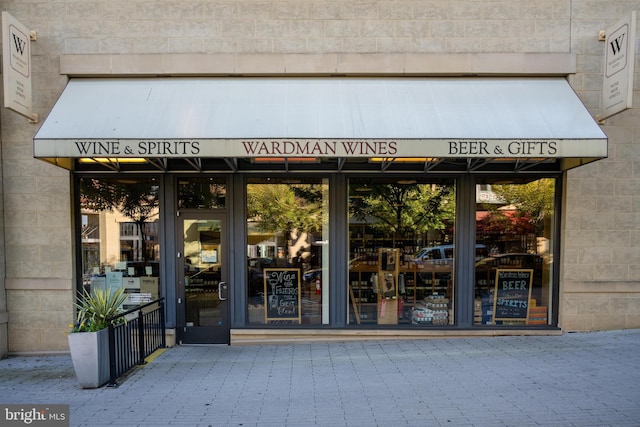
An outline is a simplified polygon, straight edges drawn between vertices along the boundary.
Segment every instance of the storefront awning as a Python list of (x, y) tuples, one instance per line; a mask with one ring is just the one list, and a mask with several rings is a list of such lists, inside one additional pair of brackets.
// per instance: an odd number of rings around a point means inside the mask
[(607, 138), (564, 78), (175, 78), (71, 79), (58, 101), (34, 138), (34, 157), (48, 159), (108, 159), (112, 161), (132, 159), (190, 159), (200, 162), (204, 159), (287, 159), (297, 161), (331, 159), (374, 159), (391, 162), (400, 159), (491, 161), (547, 161), (573, 159), (566, 164), (571, 167), (607, 156)]

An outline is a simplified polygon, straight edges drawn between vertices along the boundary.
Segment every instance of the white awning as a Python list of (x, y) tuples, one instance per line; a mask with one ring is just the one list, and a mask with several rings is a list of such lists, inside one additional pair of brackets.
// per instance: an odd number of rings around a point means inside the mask
[(39, 158), (191, 158), (313, 157), (318, 158), (519, 158), (576, 158), (582, 163), (607, 156), (607, 138), (564, 78), (206, 78), (172, 78), (120, 78), (72, 79), (34, 138), (34, 157)]

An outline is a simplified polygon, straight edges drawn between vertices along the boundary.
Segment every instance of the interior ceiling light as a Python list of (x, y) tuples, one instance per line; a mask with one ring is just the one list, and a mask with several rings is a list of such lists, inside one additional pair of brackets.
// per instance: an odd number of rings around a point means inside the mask
[(257, 157), (253, 158), (253, 162), (258, 163), (282, 163), (286, 162), (291, 163), (318, 163), (320, 159), (316, 158), (296, 157), (287, 158), (281, 157)]
[(148, 161), (143, 158), (80, 158), (78, 162), (85, 163), (145, 163)]
[(407, 185), (416, 184), (417, 181), (413, 179), (401, 179), (397, 181), (397, 183), (403, 185)]
[(415, 157), (406, 157), (390, 158), (377, 157), (368, 159), (372, 162), (406, 162), (419, 163), (423, 163), (427, 161), (431, 162), (436, 160), (435, 158)]
[(512, 162), (516, 161), (525, 162), (537, 162), (549, 160), (554, 160), (556, 159), (548, 158), (509, 158), (503, 157), (501, 158), (496, 158), (490, 159), (494, 162)]

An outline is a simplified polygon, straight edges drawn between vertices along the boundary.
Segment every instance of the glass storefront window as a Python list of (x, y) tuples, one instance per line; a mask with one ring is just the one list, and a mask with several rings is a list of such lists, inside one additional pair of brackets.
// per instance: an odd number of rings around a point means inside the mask
[(455, 183), (451, 180), (416, 180), (380, 178), (364, 179), (349, 179), (349, 246), (348, 323), (352, 325), (399, 324), (425, 326), (453, 324), (454, 288), (453, 265), (453, 252), (455, 209)]
[(555, 180), (550, 177), (520, 184), (501, 184), (497, 182), (488, 182), (476, 187), (476, 242), (487, 249), (488, 255), (476, 260), (475, 284), (474, 325), (547, 325), (550, 321), (552, 294), (552, 259), (554, 216)]
[(328, 179), (316, 178), (295, 179), (261, 178), (249, 178), (247, 185), (247, 261), (248, 323), (254, 325), (317, 325), (329, 323), (328, 248), (329, 218)]
[(157, 299), (159, 295), (160, 278), (159, 273), (160, 249), (159, 230), (159, 188), (155, 179), (124, 178), (106, 179), (82, 178), (80, 182), (81, 234), (82, 258), (82, 277), (84, 289), (89, 292), (97, 288), (124, 288), (128, 296), (124, 308), (130, 308)]

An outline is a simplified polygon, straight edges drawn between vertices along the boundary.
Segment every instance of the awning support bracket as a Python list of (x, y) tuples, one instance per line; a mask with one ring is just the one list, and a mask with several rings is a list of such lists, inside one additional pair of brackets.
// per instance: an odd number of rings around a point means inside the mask
[(443, 160), (445, 159), (438, 159), (437, 161), (433, 162), (429, 162), (428, 158), (425, 162), (424, 171), (424, 173), (426, 173), (434, 169), (440, 164), (445, 161)]
[(477, 159), (479, 160), (468, 159), (468, 171), (473, 171), (478, 169), (489, 162), (493, 160), (494, 159)]
[(184, 159), (199, 172), (202, 172), (202, 162), (201, 158), (192, 159), (188, 158)]
[(225, 157), (224, 160), (225, 162), (233, 172), (237, 172), (238, 168), (238, 162), (237, 158), (231, 158)]
[(147, 158), (146, 160), (152, 165), (164, 172), (168, 171), (167, 170), (167, 159), (157, 159)]
[(107, 162), (101, 162), (94, 158), (90, 158), (97, 163), (102, 165), (106, 168), (116, 172), (120, 172), (119, 164), (114, 162), (110, 160)]
[(520, 172), (532, 168), (537, 165), (543, 163), (545, 163), (553, 161), (553, 159), (539, 159), (541, 160), (527, 162), (525, 163), (516, 162), (514, 169), (515, 172)]

